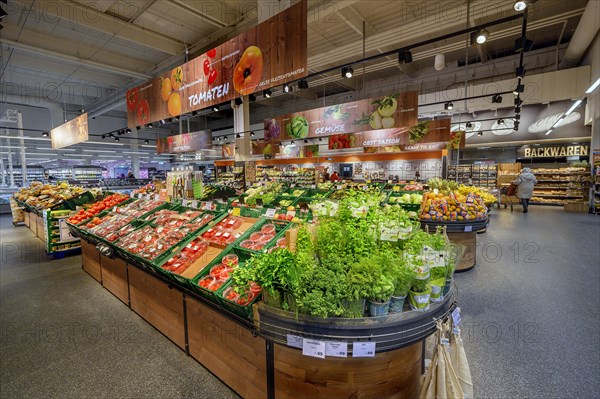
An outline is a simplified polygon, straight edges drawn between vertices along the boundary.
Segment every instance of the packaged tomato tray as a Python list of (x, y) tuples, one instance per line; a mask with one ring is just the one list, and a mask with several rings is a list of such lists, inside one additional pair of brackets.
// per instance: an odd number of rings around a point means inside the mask
[(235, 230), (240, 228), (244, 221), (240, 218), (232, 216), (226, 217), (214, 226), (207, 230), (202, 236), (203, 239), (209, 242), (221, 245), (228, 245), (234, 242), (241, 234), (236, 232)]
[(153, 260), (180, 242), (186, 237), (186, 233), (179, 229), (175, 229), (161, 226), (147, 225), (119, 239), (115, 244), (119, 247), (124, 249), (128, 252), (149, 260)]
[(134, 217), (130, 215), (111, 214), (110, 217), (104, 219), (104, 221), (91, 229), (90, 228), (90, 232), (95, 235), (101, 237), (107, 237), (111, 233), (115, 232), (134, 220)]
[(125, 214), (133, 216), (135, 218), (139, 218), (143, 216), (166, 203), (164, 201), (154, 200), (145, 200), (139, 199), (119, 208), (118, 207), (116, 211), (121, 214)]
[(180, 274), (187, 270), (193, 263), (204, 255), (208, 248), (208, 244), (202, 238), (198, 237), (191, 242), (179, 253), (169, 259), (162, 267), (166, 270), (168, 270), (176, 274)]

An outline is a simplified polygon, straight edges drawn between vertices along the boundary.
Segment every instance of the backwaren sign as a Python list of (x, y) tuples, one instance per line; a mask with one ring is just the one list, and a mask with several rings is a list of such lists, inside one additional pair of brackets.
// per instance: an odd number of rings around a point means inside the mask
[(524, 158), (550, 158), (557, 157), (580, 156), (589, 156), (589, 145), (572, 145), (570, 146), (560, 146), (538, 147), (530, 147), (524, 148)]

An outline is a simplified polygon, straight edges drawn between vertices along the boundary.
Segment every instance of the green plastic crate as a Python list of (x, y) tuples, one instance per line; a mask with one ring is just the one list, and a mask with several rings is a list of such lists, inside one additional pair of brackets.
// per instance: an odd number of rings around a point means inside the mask
[[(239, 251), (246, 252), (249, 254), (258, 254), (270, 248), (275, 245), (278, 239), (285, 235), (285, 231), (293, 225), (292, 223), (286, 221), (272, 220), (268, 219), (262, 216), (257, 222), (233, 243), (234, 247)], [(241, 247), (240, 243), (248, 239), (252, 233), (259, 231), (266, 224), (274, 224), (276, 231), (275, 237), (268, 242), (261, 250), (253, 250)]]
[(252, 300), (251, 302), (246, 305), (241, 305), (228, 299), (222, 296), (228, 288), (233, 286), (233, 282), (231, 279), (218, 289), (214, 295), (217, 301), (220, 306), (241, 317), (251, 319), (253, 316), (252, 306), (257, 302), (262, 299), (262, 293), (257, 294)]

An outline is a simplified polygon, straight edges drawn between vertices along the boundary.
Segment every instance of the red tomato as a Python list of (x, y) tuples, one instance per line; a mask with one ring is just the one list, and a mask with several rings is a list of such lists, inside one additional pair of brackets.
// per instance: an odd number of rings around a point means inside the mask
[(209, 73), (208, 80), (208, 84), (211, 85), (216, 80), (218, 73), (216, 69), (212, 69)]
[(140, 125), (144, 125), (150, 121), (150, 109), (148, 101), (144, 99), (139, 102), (137, 109), (137, 114), (138, 122)]
[(210, 61), (207, 59), (205, 59), (203, 63), (203, 71), (205, 76), (207, 76), (209, 74), (210, 70)]
[(216, 55), (216, 48), (214, 48), (212, 49), (207, 52), (207, 56), (211, 58), (214, 58)]

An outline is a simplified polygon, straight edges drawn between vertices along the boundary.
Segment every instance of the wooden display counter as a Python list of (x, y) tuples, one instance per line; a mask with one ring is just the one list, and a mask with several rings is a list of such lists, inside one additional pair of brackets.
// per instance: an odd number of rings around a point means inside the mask
[[(94, 245), (82, 240), (83, 251), (82, 260), (84, 270), (137, 313), (241, 396), (247, 398), (295, 398), (300, 397), (323, 398), (413, 398), (417, 396), (421, 377), (425, 339), (435, 331), (434, 319), (448, 316), (455, 305), (452, 291), (442, 303), (432, 304), (429, 312), (409, 312), (374, 318), (352, 319), (323, 319), (299, 315), (259, 304), (254, 307), (255, 322), (241, 318), (152, 270), (99, 254)], [(343, 358), (328, 356), (322, 359), (304, 356), (300, 348), (287, 346), (286, 334), (298, 334), (305, 338), (344, 341), (348, 342), (348, 355)], [(364, 342), (374, 340), (378, 345), (371, 357), (353, 357), (351, 346), (356, 341)]]
[(475, 266), (476, 262), (476, 258), (477, 232), (468, 232), (456, 233), (448, 232), (447, 235), (450, 241), (454, 243), (464, 245), (466, 248), (463, 256), (460, 261), (456, 266), (455, 271), (460, 272), (471, 270)]

